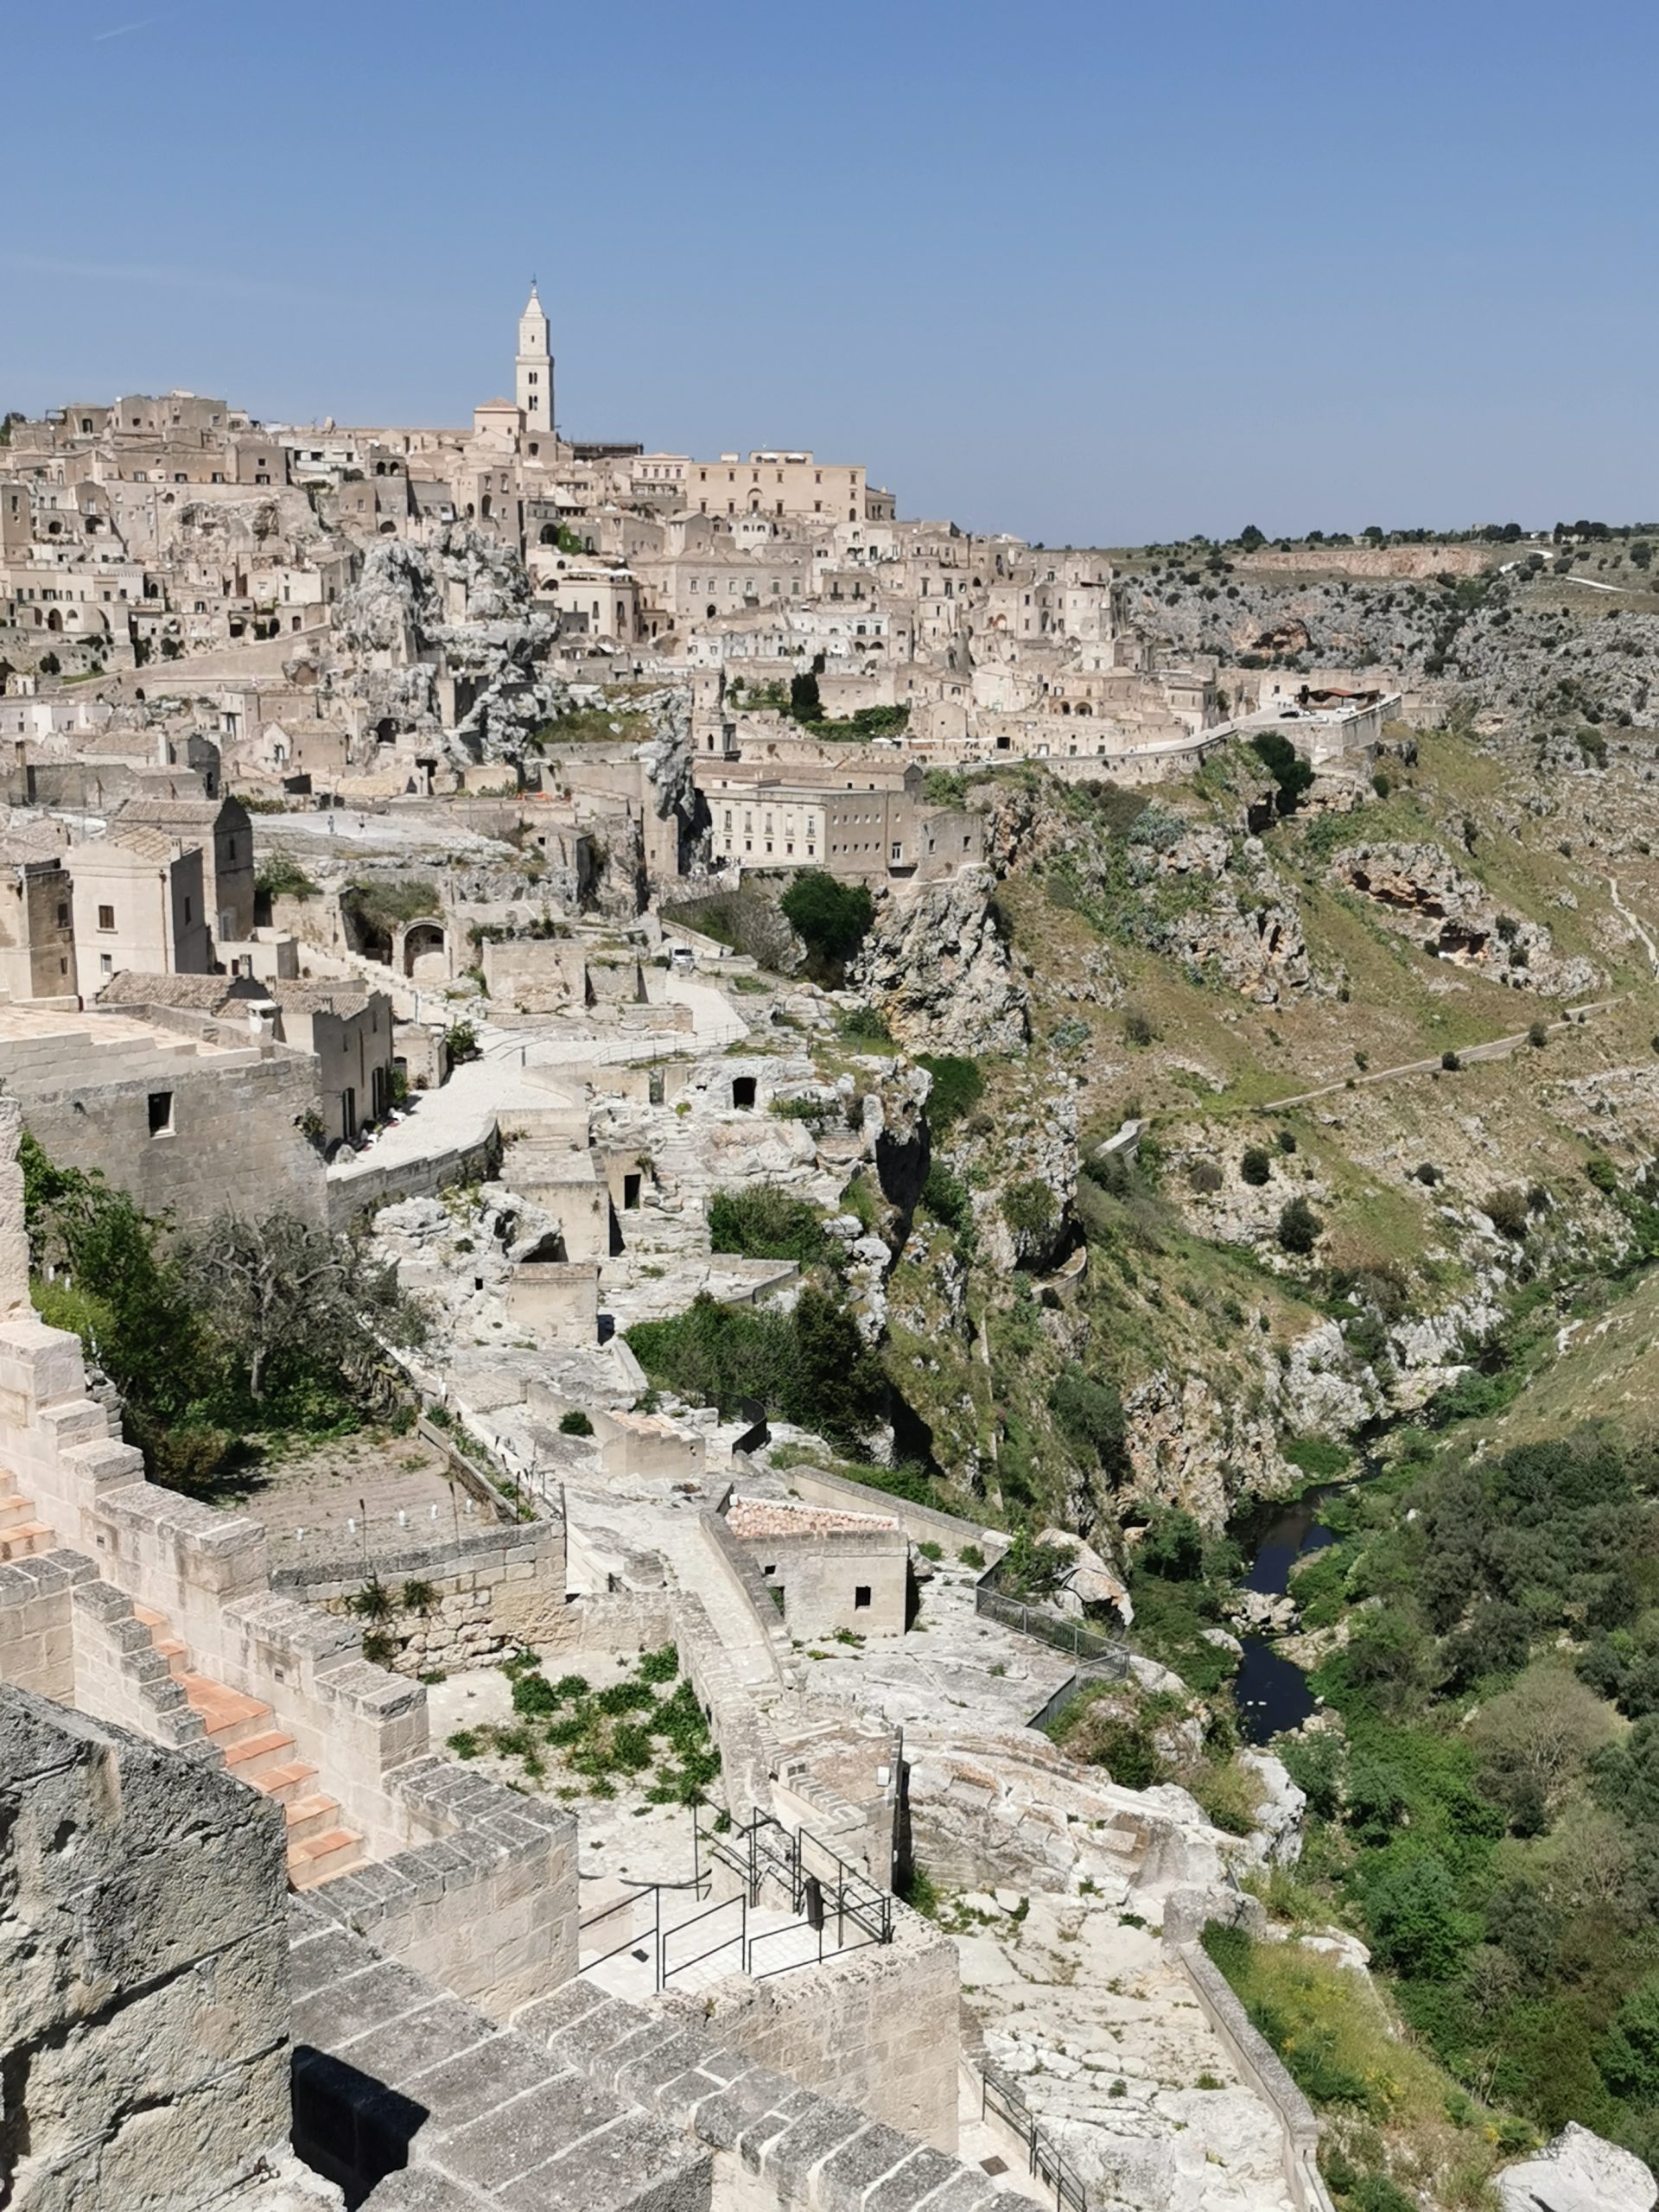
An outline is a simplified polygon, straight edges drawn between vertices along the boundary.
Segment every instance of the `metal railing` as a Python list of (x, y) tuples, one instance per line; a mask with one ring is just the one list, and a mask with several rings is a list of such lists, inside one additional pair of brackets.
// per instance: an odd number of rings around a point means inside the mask
[(1089, 2200), (1083, 2179), (1058, 2146), (1044, 2131), (1013, 2079), (988, 2063), (982, 2065), (982, 2118), (994, 2112), (1017, 2136), (1027, 2152), (1029, 2171), (1052, 2190), (1056, 2208), (1069, 2208), (1069, 2212), (1089, 2212)]
[(1119, 1679), (1128, 1672), (1129, 1649), (1122, 1640), (1094, 1629), (1077, 1618), (1055, 1613), (1037, 1604), (1005, 1595), (993, 1582), (1000, 1568), (993, 1567), (976, 1584), (976, 1611), (1073, 1657), (1080, 1669)]

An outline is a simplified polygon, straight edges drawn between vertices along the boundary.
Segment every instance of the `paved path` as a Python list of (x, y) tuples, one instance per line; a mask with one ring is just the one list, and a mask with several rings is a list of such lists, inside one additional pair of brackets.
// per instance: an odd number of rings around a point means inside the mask
[[(1267, 1114), (1300, 1106), (1346, 1090), (1382, 1083), (1397, 1077), (1432, 1072), (1441, 1068), (1443, 1060), (1437, 1056), (1344, 1077), (1308, 1090), (1264, 1103), (1258, 1110)], [(1504, 1058), (1528, 1040), (1529, 1028), (1459, 1050), (1460, 1065)], [(1617, 1002), (1611, 999), (1567, 1010), (1567, 1017), (1545, 1026), (1553, 1033), (1575, 1027), (1586, 1016), (1605, 1010)]]

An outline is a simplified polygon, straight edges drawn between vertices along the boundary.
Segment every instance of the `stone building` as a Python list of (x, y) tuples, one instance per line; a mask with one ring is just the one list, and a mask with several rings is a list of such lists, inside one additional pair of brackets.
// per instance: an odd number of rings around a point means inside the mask
[(207, 973), (212, 964), (212, 931), (206, 903), (202, 846), (183, 842), (160, 830), (138, 823), (78, 844), (70, 849), (76, 963), (83, 989), (91, 992), (121, 970), (184, 975)]

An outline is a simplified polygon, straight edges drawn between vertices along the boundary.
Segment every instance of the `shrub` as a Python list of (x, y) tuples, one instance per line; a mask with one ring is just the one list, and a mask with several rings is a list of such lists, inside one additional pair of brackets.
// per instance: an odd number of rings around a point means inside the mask
[(427, 1613), (438, 1601), (439, 1592), (435, 1584), (424, 1579), (412, 1578), (403, 1582), (401, 1601), (404, 1611)]
[(1277, 1240), (1284, 1250), (1294, 1255), (1305, 1255), (1313, 1251), (1323, 1230), (1323, 1223), (1306, 1198), (1299, 1195), (1286, 1204), (1280, 1215), (1276, 1230)]
[(1442, 1052), (1440, 1065), (1442, 1069), (1447, 1071), (1456, 1071), (1459, 1070), (1461, 1064), (1459, 1054), (1453, 1050), (1449, 1048)]
[(1491, 1192), (1481, 1202), (1481, 1209), (1500, 1233), (1516, 1241), (1523, 1240), (1529, 1227), (1529, 1208), (1526, 1192), (1510, 1185)]
[(1277, 1133), (1275, 1141), (1280, 1152), (1287, 1155), (1294, 1154), (1297, 1149), (1297, 1139), (1294, 1133), (1288, 1128), (1281, 1128)]
[(1210, 1160), (1200, 1160), (1192, 1163), (1188, 1171), (1188, 1179), (1192, 1190), (1204, 1194), (1212, 1194), (1223, 1189), (1224, 1179), (1219, 1167)]
[(1250, 1146), (1244, 1150), (1240, 1161), (1240, 1173), (1243, 1179), (1247, 1185), (1255, 1187), (1264, 1186), (1269, 1180), (1271, 1173), (1271, 1159), (1266, 1149), (1259, 1146)]
[(930, 1128), (935, 1135), (942, 1138), (952, 1125), (978, 1104), (985, 1090), (984, 1077), (976, 1059), (963, 1055), (918, 1053), (918, 1064), (928, 1071), (932, 1082), (926, 1109)]
[(973, 1221), (971, 1202), (967, 1185), (942, 1161), (935, 1159), (931, 1164), (921, 1192), (922, 1204), (934, 1217), (959, 1236), (969, 1229)]
[(1054, 1383), (1049, 1396), (1049, 1407), (1064, 1434), (1082, 1456), (1096, 1458), (1103, 1468), (1113, 1474), (1127, 1471), (1123, 1412), (1118, 1392), (1109, 1383), (1093, 1377), (1075, 1366), (1068, 1366)]
[(677, 1647), (671, 1643), (641, 1653), (637, 1663), (637, 1671), (641, 1680), (652, 1684), (662, 1684), (675, 1679), (679, 1673), (679, 1660)]
[(1149, 1047), (1156, 1039), (1156, 1033), (1149, 1015), (1139, 1006), (1132, 1006), (1126, 1010), (1124, 1020), (1124, 1033), (1126, 1042), (1132, 1046), (1139, 1048)]
[(593, 1421), (587, 1412), (579, 1408), (568, 1409), (561, 1417), (558, 1425), (559, 1432), (563, 1434), (582, 1437), (591, 1437), (594, 1433)]
[(806, 1267), (830, 1257), (830, 1248), (816, 1208), (779, 1185), (767, 1184), (744, 1190), (717, 1191), (709, 1201), (708, 1216), (712, 1250), (758, 1259), (793, 1260)]
[(1586, 1163), (1585, 1172), (1586, 1178), (1598, 1191), (1611, 1198), (1619, 1188), (1618, 1171), (1612, 1161), (1604, 1156), (1595, 1156)]
[(1051, 1187), (1039, 1178), (1029, 1178), (1014, 1184), (1001, 1194), (1001, 1211), (1010, 1227), (1025, 1235), (1045, 1237), (1053, 1228), (1057, 1218), (1056, 1201)]
[(982, 1571), (985, 1566), (985, 1557), (982, 1550), (978, 1545), (968, 1544), (961, 1547), (957, 1553), (958, 1562), (976, 1572)]
[(514, 1713), (526, 1718), (546, 1718), (554, 1713), (562, 1702), (556, 1689), (540, 1672), (528, 1671), (518, 1675), (512, 1683), (512, 1699)]
[(1542, 1049), (1548, 1045), (1548, 1024), (1541, 1018), (1531, 1022), (1527, 1033), (1527, 1040), (1529, 1046), (1535, 1049)]
[(1294, 812), (1314, 780), (1313, 770), (1287, 738), (1274, 731), (1258, 732), (1250, 741), (1252, 748), (1275, 783), (1278, 810), (1282, 815)]
[(806, 870), (795, 879), (779, 901), (785, 917), (806, 946), (810, 957), (822, 969), (839, 971), (855, 956), (874, 921), (875, 909), (868, 889), (861, 884), (843, 884), (823, 870)]
[(893, 1039), (887, 1018), (877, 1007), (861, 1004), (842, 1011), (838, 1025), (842, 1036), (849, 1041), (892, 1046)]

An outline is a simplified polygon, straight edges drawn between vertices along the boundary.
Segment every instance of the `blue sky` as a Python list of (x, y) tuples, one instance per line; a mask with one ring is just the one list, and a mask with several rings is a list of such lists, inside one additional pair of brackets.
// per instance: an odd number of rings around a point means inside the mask
[(1659, 350), (1659, 154), (1651, 125), (1659, 8), (1618, 0), (1588, 10), (1524, 0), (646, 0), (575, 9), (559, 0), (85, 1), (74, 9), (0, 1), (8, 213), (0, 232), (0, 408), (180, 385), (223, 394), (267, 418), (456, 423), (510, 381), (515, 319), (533, 270), (553, 321), (563, 429), (696, 452), (785, 442), (867, 465), (901, 511), (1058, 542), (1113, 543), (1208, 531), (1659, 518), (1653, 359)]

